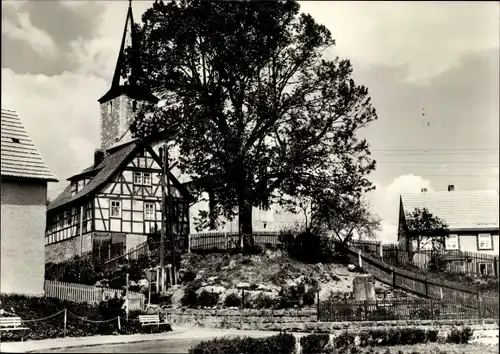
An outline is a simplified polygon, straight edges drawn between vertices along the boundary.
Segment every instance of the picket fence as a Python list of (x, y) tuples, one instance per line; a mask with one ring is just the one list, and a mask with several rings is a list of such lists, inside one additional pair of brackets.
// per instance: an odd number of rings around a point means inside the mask
[[(107, 298), (111, 298), (117, 296), (121, 298), (122, 296), (122, 290), (118, 289), (104, 288), (74, 283), (61, 282), (50, 280), (45, 280), (44, 286), (45, 296), (56, 298), (63, 300), (78, 302), (97, 303)], [(138, 310), (143, 310), (145, 306), (145, 294), (129, 291), (128, 294), (129, 310), (133, 311)]]
[[(204, 251), (215, 250), (226, 251), (243, 247), (242, 240), (237, 232), (208, 232), (206, 233), (189, 234), (189, 238), (188, 247), (189, 251)], [(281, 244), (279, 233), (274, 231), (257, 231), (252, 234), (254, 244), (264, 247), (267, 246), (276, 246)]]

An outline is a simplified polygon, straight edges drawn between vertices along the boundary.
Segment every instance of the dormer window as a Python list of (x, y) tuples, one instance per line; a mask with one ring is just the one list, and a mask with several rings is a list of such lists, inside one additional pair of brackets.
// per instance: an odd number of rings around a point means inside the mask
[(20, 140), (17, 138), (11, 138), (12, 142), (16, 143), (20, 143)]
[(78, 189), (78, 183), (74, 181), (73, 181), (71, 185), (71, 195), (75, 195), (77, 193)]

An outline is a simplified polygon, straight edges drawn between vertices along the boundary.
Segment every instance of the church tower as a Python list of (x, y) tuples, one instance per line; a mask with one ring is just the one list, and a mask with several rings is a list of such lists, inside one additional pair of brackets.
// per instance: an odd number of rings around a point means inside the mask
[[(122, 39), (120, 49), (114, 74), (110, 88), (107, 93), (98, 100), (100, 104), (100, 148), (104, 151), (115, 145), (120, 145), (132, 140), (131, 132), (129, 128), (139, 110), (141, 104), (145, 102), (157, 103), (158, 99), (148, 90), (137, 83), (137, 78), (143, 77), (138, 41), (136, 32), (134, 26), (132, 8), (130, 0)], [(126, 65), (126, 51), (130, 49), (130, 65)]]

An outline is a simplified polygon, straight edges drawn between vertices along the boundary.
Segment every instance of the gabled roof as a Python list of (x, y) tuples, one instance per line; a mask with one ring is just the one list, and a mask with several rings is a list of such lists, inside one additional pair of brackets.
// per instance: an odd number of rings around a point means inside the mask
[(82, 190), (72, 196), (71, 193), (71, 184), (67, 186), (63, 192), (48, 206), (47, 210), (51, 210), (62, 206), (68, 203), (75, 201), (91, 194), (96, 191), (108, 181), (111, 177), (117, 173), (122, 165), (127, 162), (127, 159), (137, 147), (137, 143), (132, 143), (107, 156), (104, 159), (96, 169), (99, 171), (91, 181), (82, 188)]
[(40, 153), (35, 146), (31, 138), (25, 129), (16, 111), (1, 108), (1, 176), (17, 178), (24, 178), (57, 182), (57, 179), (47, 166)]
[[(73, 196), (71, 194), (71, 184), (67, 186), (61, 194), (48, 206), (47, 210), (52, 210), (86, 197), (90, 196), (99, 191), (99, 189), (112, 179), (135, 155), (138, 149), (141, 148), (141, 143), (136, 141), (106, 151), (109, 153), (98, 166), (94, 168), (90, 167), (86, 168), (80, 175), (84, 172), (89, 172), (94, 171), (96, 174), (84, 188)], [(170, 173), (169, 176), (174, 187), (176, 187), (184, 197), (188, 200), (192, 198), (188, 190)]]
[(443, 219), (448, 225), (450, 230), (469, 229), (499, 229), (499, 195), (497, 190), (467, 190), (465, 191), (447, 191), (402, 194), (401, 197), (402, 206), (405, 213), (410, 213), (416, 208), (427, 208), (433, 215)]

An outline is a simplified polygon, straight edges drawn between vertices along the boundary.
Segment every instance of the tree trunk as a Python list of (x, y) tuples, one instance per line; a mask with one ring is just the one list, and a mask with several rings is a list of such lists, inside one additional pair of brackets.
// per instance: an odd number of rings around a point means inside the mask
[(253, 231), (252, 226), (252, 206), (247, 203), (249, 202), (240, 199), (238, 212), (239, 216), (239, 244), (243, 243), (243, 249), (247, 250), (253, 247), (254, 243), (253, 237), (252, 235)]

